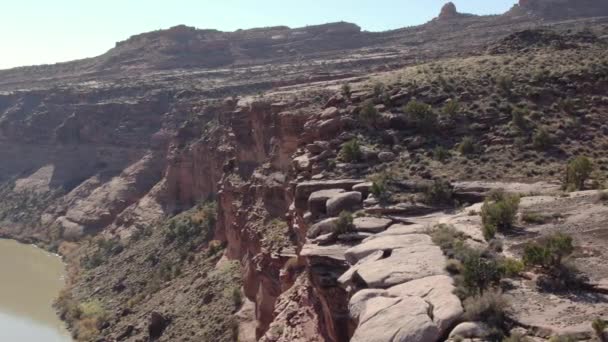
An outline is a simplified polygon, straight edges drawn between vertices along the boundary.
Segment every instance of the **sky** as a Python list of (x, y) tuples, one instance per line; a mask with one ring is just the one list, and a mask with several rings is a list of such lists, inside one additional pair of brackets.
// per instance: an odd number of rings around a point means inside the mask
[[(295, 27), (339, 21), (354, 22), (367, 31), (381, 31), (421, 24), (436, 16), (447, 0), (219, 0), (2, 0), (0, 4), (0, 42), (3, 47), (0, 57), (0, 69), (26, 65), (49, 64), (100, 55), (113, 47), (117, 41), (122, 41), (135, 34), (166, 28), (181, 24), (202, 28), (218, 29), (224, 31), (257, 27), (284, 25)], [(460, 12), (479, 14), (500, 14), (509, 9), (517, 0), (453, 0)]]

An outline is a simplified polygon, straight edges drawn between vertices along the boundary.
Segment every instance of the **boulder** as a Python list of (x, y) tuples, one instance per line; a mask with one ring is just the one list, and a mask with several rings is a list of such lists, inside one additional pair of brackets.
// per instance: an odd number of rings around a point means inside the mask
[[(345, 252), (345, 258), (353, 266), (338, 279), (340, 283), (346, 285), (354, 281), (353, 276), (357, 274), (356, 281), (365, 283), (367, 287), (376, 288), (385, 288), (425, 277), (445, 274), (446, 259), (439, 247), (433, 244), (429, 236), (422, 234), (411, 234), (403, 236), (384, 236), (379, 238), (373, 237), (356, 246), (349, 249)], [(382, 251), (382, 258), (369, 260), (365, 257)]]
[(148, 330), (150, 340), (155, 340), (159, 338), (162, 334), (169, 323), (167, 319), (163, 315), (159, 313), (154, 311), (149, 315)]
[(423, 204), (405, 203), (401, 203), (396, 205), (390, 206), (386, 206), (376, 205), (365, 209), (365, 213), (372, 215), (391, 215), (414, 216), (420, 216), (428, 214), (438, 210), (437, 209)]
[(326, 203), (329, 199), (338, 196), (346, 191), (342, 189), (327, 189), (313, 192), (310, 196), (308, 200), (308, 208), (311, 213), (314, 217), (318, 217), (319, 215), (326, 214)]
[(331, 216), (339, 215), (343, 211), (353, 211), (361, 206), (362, 196), (360, 192), (352, 191), (339, 194), (327, 200), (326, 204), (327, 214)]
[(367, 196), (370, 192), (370, 190), (373, 184), (372, 182), (366, 182), (358, 184), (354, 186), (353, 186), (352, 190), (355, 191), (361, 192), (363, 197), (366, 198)]
[(380, 152), (378, 155), (378, 159), (382, 162), (389, 162), (395, 160), (396, 156), (393, 152), (388, 152), (384, 151), (386, 152)]
[(455, 288), (453, 279), (447, 275), (437, 275), (414, 280), (403, 284), (392, 287), (387, 291), (390, 296), (404, 297), (415, 296), (422, 298), (431, 304), (433, 309), (432, 314), (433, 320), (441, 332), (446, 332), (463, 315), (464, 311), (460, 299), (454, 294)]
[(482, 338), (488, 335), (489, 329), (484, 323), (478, 322), (464, 322), (456, 326), (451, 332), (449, 336), (451, 338), (458, 336), (462, 338)]
[(463, 309), (457, 296), (453, 294), (454, 288), (452, 278), (443, 275), (424, 278), (389, 288), (388, 290), (372, 289), (365, 289), (356, 293), (349, 302), (349, 312), (351, 317), (358, 321), (358, 326), (351, 341), (437, 341), (440, 337), (445, 335), (452, 324), (458, 320), (463, 314)]
[(338, 217), (333, 217), (321, 221), (317, 223), (310, 227), (307, 233), (307, 238), (315, 238), (321, 235), (333, 232), (335, 225), (338, 220)]
[(439, 15), (440, 20), (441, 19), (447, 19), (452, 18), (458, 15), (457, 9), (453, 2), (448, 2), (443, 6)]
[(384, 231), (392, 222), (392, 220), (383, 218), (369, 217), (359, 217), (354, 219), (353, 223), (355, 230), (363, 232), (378, 233)]
[(334, 118), (322, 121), (317, 125), (318, 133), (320, 137), (330, 137), (334, 136), (340, 131), (342, 127), (342, 123), (339, 117), (335, 117), (337, 118)]
[(321, 119), (325, 120), (334, 118), (338, 116), (339, 115), (339, 111), (338, 108), (334, 107), (328, 107), (323, 111), (321, 115)]
[(311, 168), (311, 163), (309, 158), (308, 155), (303, 155), (297, 157), (293, 159), (293, 163), (294, 167), (297, 171), (309, 171)]
[(364, 180), (350, 179), (342, 179), (338, 180), (316, 181), (307, 181), (297, 184), (295, 194), (296, 200), (303, 200), (307, 201), (309, 196), (314, 192), (319, 190), (330, 189), (338, 189), (351, 190), (353, 186), (364, 182)]
[(429, 316), (430, 306), (427, 302), (420, 298), (416, 297), (402, 298), (374, 297), (366, 301), (357, 318), (359, 323), (350, 342), (382, 342), (391, 341), (408, 342), (437, 341), (440, 336), (440, 331)]
[(330, 147), (330, 143), (326, 141), (317, 141), (313, 143), (306, 146), (306, 149), (312, 154), (316, 155), (321, 153), (324, 151), (328, 150)]

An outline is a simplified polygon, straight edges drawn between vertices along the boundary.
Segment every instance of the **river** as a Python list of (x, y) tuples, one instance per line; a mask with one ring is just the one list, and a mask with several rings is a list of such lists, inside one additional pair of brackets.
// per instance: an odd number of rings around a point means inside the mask
[(0, 272), (3, 276), (0, 280), (0, 342), (67, 342), (72, 341), (69, 334), (53, 309), (52, 303), (63, 286), (65, 273), (64, 265), (59, 257), (44, 251), (34, 246), (21, 244), (11, 240), (0, 240)]

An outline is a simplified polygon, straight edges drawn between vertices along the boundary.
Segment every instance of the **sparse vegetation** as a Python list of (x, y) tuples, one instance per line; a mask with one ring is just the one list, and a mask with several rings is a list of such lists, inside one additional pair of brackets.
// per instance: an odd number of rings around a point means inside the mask
[(347, 162), (356, 162), (361, 161), (363, 155), (358, 141), (355, 139), (348, 142), (344, 143), (341, 150), (340, 155), (343, 160)]
[(92, 269), (97, 267), (106, 262), (109, 258), (122, 252), (124, 248), (118, 239), (107, 239), (100, 237), (95, 240), (96, 247), (92, 253), (84, 255), (81, 260), (81, 266), (87, 269)]
[(450, 157), (450, 152), (443, 147), (441, 146), (437, 146), (433, 151), (433, 159), (443, 163), (444, 162)]
[(504, 194), (499, 198), (492, 201), (490, 200), (486, 200), (481, 211), (484, 237), (488, 240), (493, 239), (497, 231), (503, 231), (512, 228), (519, 205), (520, 199), (518, 195), (510, 195)]
[(562, 264), (562, 260), (574, 251), (573, 241), (571, 236), (561, 233), (556, 233), (540, 239), (538, 242), (529, 243), (525, 246), (523, 259), (525, 264), (529, 266), (538, 266), (546, 269), (559, 268)]
[(351, 87), (348, 83), (344, 83), (341, 88), (341, 94), (346, 98), (350, 99), (351, 95), (352, 95), (352, 91)]
[(337, 234), (344, 234), (353, 231), (354, 228), (353, 223), (354, 220), (351, 212), (344, 211), (342, 212), (341, 212), (334, 226), (334, 233)]
[(454, 118), (458, 114), (460, 109), (460, 105), (458, 101), (454, 100), (448, 100), (450, 101), (446, 102), (442, 109), (443, 114), (444, 114), (449, 117)]
[(500, 341), (504, 336), (503, 330), (506, 330), (506, 311), (509, 307), (509, 304), (500, 291), (496, 290), (492, 290), (479, 295), (470, 297), (464, 300), (463, 304), (465, 311), (465, 318), (470, 321), (485, 322), (491, 329), (491, 336), (486, 336), (487, 339)]
[(603, 342), (606, 340), (605, 331), (607, 327), (608, 329), (608, 322), (604, 320), (601, 318), (597, 318), (593, 320), (591, 325), (599, 341)]
[(429, 132), (436, 128), (437, 124), (437, 115), (433, 111), (430, 105), (419, 102), (415, 100), (411, 100), (403, 109), (406, 114), (409, 121), (418, 129), (424, 132)]
[(363, 103), (359, 112), (359, 119), (365, 124), (369, 126), (374, 126), (378, 121), (380, 116), (372, 100), (368, 100)]
[(463, 264), (464, 265), (463, 276), (464, 284), (469, 291), (469, 293), (478, 293), (482, 295), (489, 287), (497, 284), (501, 278), (501, 271), (498, 262), (492, 259), (484, 258), (479, 252), (475, 251), (468, 254)]
[(204, 242), (210, 241), (213, 236), (213, 232), (215, 228), (217, 208), (215, 202), (208, 202), (198, 205), (194, 208), (175, 217), (170, 219), (164, 230), (164, 236), (166, 243), (175, 243), (180, 250), (186, 251), (190, 251)]
[(462, 155), (467, 156), (475, 153), (476, 151), (475, 145), (472, 137), (465, 137), (457, 147), (458, 150)]
[(541, 150), (545, 150), (552, 146), (553, 142), (553, 138), (548, 132), (545, 128), (541, 128), (536, 131), (536, 132), (533, 137), (533, 147), (536, 149)]
[(585, 182), (589, 177), (593, 170), (593, 163), (588, 158), (583, 156), (579, 156), (569, 162), (567, 167), (564, 188), (569, 191), (581, 190), (585, 188), (584, 187)]
[(424, 196), (425, 203), (432, 205), (451, 205), (453, 202), (453, 188), (449, 181), (442, 180), (438, 179), (433, 182), (433, 184), (426, 189)]

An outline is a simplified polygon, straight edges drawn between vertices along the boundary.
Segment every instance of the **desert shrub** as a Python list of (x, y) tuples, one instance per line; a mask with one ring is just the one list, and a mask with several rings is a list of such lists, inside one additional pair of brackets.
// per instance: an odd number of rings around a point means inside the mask
[(584, 184), (591, 174), (593, 170), (593, 166), (592, 162), (588, 158), (583, 156), (579, 156), (569, 162), (567, 167), (564, 188), (569, 191), (580, 190), (584, 189)]
[(506, 311), (509, 307), (507, 300), (503, 297), (502, 293), (496, 290), (492, 290), (479, 295), (478, 295), (465, 299), (463, 304), (465, 311), (465, 319), (469, 321), (478, 321), (486, 323), (489, 327), (501, 329), (505, 327), (506, 315)]
[(541, 128), (536, 131), (536, 132), (533, 137), (533, 139), (532, 143), (534, 148), (540, 150), (545, 150), (552, 146), (553, 142), (553, 139), (546, 129), (542, 128)]
[(506, 94), (511, 94), (513, 83), (512, 79), (509, 76), (503, 75), (496, 77), (496, 84), (501, 91)]
[(446, 263), (446, 265), (445, 269), (451, 274), (460, 274), (463, 272), (464, 268), (463, 263), (456, 259), (448, 259)]
[(465, 287), (467, 288), (470, 294), (483, 294), (490, 286), (495, 285), (501, 280), (501, 270), (497, 261), (493, 259), (483, 257), (481, 253), (477, 252), (469, 253), (469, 254), (464, 261), (463, 266), (463, 279)]
[(347, 233), (353, 231), (354, 228), (353, 223), (354, 219), (353, 218), (352, 213), (346, 211), (342, 211), (339, 216), (337, 221), (335, 223), (333, 232), (336, 234), (342, 234)]
[(476, 152), (476, 150), (473, 139), (472, 137), (465, 137), (457, 147), (458, 151), (463, 155), (467, 156), (472, 154)]
[(343, 160), (347, 162), (356, 162), (362, 160), (362, 152), (359, 143), (356, 139), (351, 140), (351, 141), (344, 143), (341, 149), (340, 155)]
[(444, 252), (449, 251), (454, 249), (464, 241), (465, 235), (461, 232), (457, 230), (452, 226), (444, 224), (441, 224), (434, 227), (430, 234), (432, 239), (433, 243), (440, 247)]
[(96, 247), (92, 253), (88, 253), (82, 258), (80, 262), (82, 266), (86, 269), (92, 269), (97, 267), (101, 265), (107, 261), (110, 257), (118, 254), (122, 252), (124, 248), (118, 239), (110, 239), (98, 238), (96, 241)]
[(515, 108), (512, 112), (512, 122), (514, 126), (521, 129), (525, 129), (527, 127), (527, 123), (526, 119), (527, 115), (528, 114), (526, 110), (519, 108)]
[(349, 99), (350, 99), (351, 95), (352, 95), (352, 91), (351, 87), (348, 83), (344, 83), (341, 87), (341, 94), (345, 97)]
[(522, 221), (526, 223), (533, 224), (543, 224), (550, 220), (552, 218), (549, 216), (534, 212), (527, 212), (529, 211), (522, 213)]
[(524, 248), (523, 262), (528, 266), (538, 266), (547, 269), (560, 267), (564, 258), (570, 255), (574, 251), (573, 240), (571, 236), (561, 233), (554, 233), (554, 234), (541, 238), (539, 241), (527, 243)]
[(434, 159), (443, 163), (444, 162), (450, 157), (450, 154), (448, 150), (441, 146), (438, 146), (434, 148), (433, 153), (433, 159)]
[(433, 184), (427, 187), (424, 194), (424, 199), (425, 203), (432, 205), (449, 205), (453, 203), (453, 187), (450, 182), (443, 180), (436, 179)]
[(482, 222), (482, 226), (484, 237), (488, 240), (492, 239), (498, 231), (504, 230), (512, 228), (519, 205), (520, 199), (518, 195), (504, 195), (503, 197), (497, 200), (493, 201), (486, 200), (481, 210)]
[(375, 98), (380, 98), (385, 92), (386, 86), (381, 82), (375, 82), (373, 86), (373, 94)]
[(239, 308), (241, 307), (243, 302), (242, 293), (240, 287), (233, 287), (231, 294), (232, 301), (235, 308)]
[(604, 341), (605, 339), (604, 333), (606, 329), (607, 327), (608, 329), (608, 322), (600, 318), (597, 318), (593, 320), (591, 325), (599, 341)]
[(163, 232), (166, 243), (175, 243), (180, 250), (187, 251), (191, 250), (197, 246), (204, 242), (210, 241), (213, 235), (216, 222), (216, 216), (217, 208), (215, 202), (210, 201), (198, 205), (192, 209), (176, 216), (168, 221)]
[(362, 105), (359, 111), (359, 115), (358, 116), (361, 121), (365, 124), (371, 126), (375, 125), (379, 121), (380, 116), (372, 100), (366, 100)]
[(511, 258), (505, 258), (499, 261), (499, 269), (502, 276), (509, 278), (517, 276), (524, 271), (525, 267), (523, 262), (519, 260)]
[(422, 131), (427, 132), (431, 131), (436, 127), (438, 122), (436, 113), (434, 113), (430, 105), (419, 102), (415, 100), (411, 100), (403, 109), (407, 116), (409, 121), (413, 123), (416, 127)]
[(109, 315), (98, 300), (92, 300), (80, 304), (79, 307), (80, 314), (74, 326), (74, 330), (79, 340), (89, 340), (97, 336), (105, 323), (109, 320)]
[(442, 107), (442, 112), (449, 117), (455, 117), (458, 113), (460, 109), (460, 104), (455, 100), (450, 100), (444, 104), (443, 109)]

